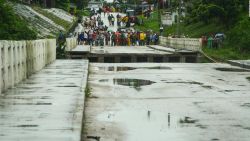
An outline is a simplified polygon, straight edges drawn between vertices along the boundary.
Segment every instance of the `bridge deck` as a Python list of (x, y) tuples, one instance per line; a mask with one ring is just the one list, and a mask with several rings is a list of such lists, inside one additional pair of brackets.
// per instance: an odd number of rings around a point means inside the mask
[(111, 47), (106, 46), (102, 48), (100, 47), (92, 47), (91, 52), (93, 54), (163, 54), (161, 55), (166, 54), (174, 54), (171, 52), (161, 51), (149, 48), (145, 46), (119, 46)]
[(10, 90), (0, 96), (0, 140), (3, 141), (68, 141), (79, 141), (80, 137), (84, 104), (84, 90), (86, 85), (88, 65), (88, 61), (82, 60), (57, 60), (56, 62), (50, 65), (38, 73), (33, 75), (27, 80)]

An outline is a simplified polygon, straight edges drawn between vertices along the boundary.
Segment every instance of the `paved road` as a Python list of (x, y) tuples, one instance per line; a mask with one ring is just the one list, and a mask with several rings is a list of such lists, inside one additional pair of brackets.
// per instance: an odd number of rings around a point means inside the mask
[(82, 120), (84, 105), (84, 89), (86, 84), (88, 65), (88, 61), (80, 60), (57, 60), (56, 62), (50, 65), (38, 73), (33, 75), (27, 80), (0, 96), (0, 141), (79, 141), (80, 139)]
[(227, 64), (195, 64), (147, 63), (114, 64), (102, 63), (90, 64), (89, 86), (92, 88), (92, 94), (87, 100), (85, 110), (86, 119), (84, 135), (84, 141), (94, 141), (86, 136), (99, 136), (101, 141), (217, 141), (249, 141), (250, 136), (249, 132), (250, 128), (250, 105), (249, 101), (250, 97), (250, 82), (246, 78), (250, 76), (250, 72), (243, 70), (237, 69)]

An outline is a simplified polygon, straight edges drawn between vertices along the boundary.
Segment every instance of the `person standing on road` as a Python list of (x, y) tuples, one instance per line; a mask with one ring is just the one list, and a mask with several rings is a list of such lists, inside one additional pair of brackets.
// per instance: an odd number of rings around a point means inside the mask
[(119, 12), (116, 17), (117, 19), (117, 26), (120, 27), (121, 25), (121, 15), (120, 17)]
[(212, 48), (213, 46), (213, 39), (211, 35), (208, 39), (208, 45), (207, 43), (208, 47), (208, 48)]
[(127, 45), (130, 46), (131, 46), (131, 37), (132, 37), (130, 32), (128, 32), (127, 37)]
[(139, 34), (140, 38), (140, 45), (143, 46), (144, 46), (145, 42), (144, 44), (145, 37), (145, 33), (144, 32), (140, 32), (140, 36)]
[(110, 40), (110, 33), (109, 32), (105, 32), (105, 45), (107, 45), (108, 47)]
[(116, 46), (116, 36), (114, 31), (111, 36), (111, 46)]
[(84, 44), (88, 44), (88, 34), (86, 30), (84, 33)]
[(146, 45), (150, 45), (150, 33), (149, 30), (146, 34)]
[(111, 18), (112, 26), (114, 26), (115, 19), (113, 15), (114, 14), (111, 14)]
[(109, 26), (113, 25), (112, 24), (111, 19), (112, 21), (112, 17), (109, 13), (108, 16)]
[(90, 46), (93, 46), (93, 30), (91, 28), (88, 32), (88, 42)]
[(137, 38), (136, 32), (133, 32), (131, 36), (131, 41), (133, 46), (136, 46), (136, 36)]
[(163, 31), (164, 29), (162, 24), (160, 27), (160, 36), (164, 35), (163, 34)]

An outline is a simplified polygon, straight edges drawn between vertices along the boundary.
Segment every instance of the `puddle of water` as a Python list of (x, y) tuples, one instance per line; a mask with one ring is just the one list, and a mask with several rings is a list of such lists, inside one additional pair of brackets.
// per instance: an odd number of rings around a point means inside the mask
[(214, 87), (211, 86), (205, 85), (201, 87), (208, 89), (212, 89)]
[(156, 66), (154, 67), (148, 67), (145, 69), (152, 69), (165, 70), (171, 70), (173, 68), (161, 66)]
[(99, 80), (99, 82), (108, 82), (110, 80), (108, 79), (103, 79)]
[(240, 129), (250, 130), (250, 127), (246, 127), (242, 125), (233, 125), (231, 126), (242, 128)]
[(58, 87), (79, 87), (75, 85), (65, 85), (63, 86), (55, 86)]
[(135, 70), (137, 68), (129, 67), (117, 67), (117, 71), (122, 71)]
[(36, 103), (12, 103), (12, 105), (52, 105), (52, 103), (45, 103), (40, 102)]
[(240, 106), (244, 107), (250, 107), (250, 103), (245, 103)]
[(196, 127), (198, 127), (202, 129), (206, 129), (208, 127), (206, 126), (201, 124), (197, 124)]
[(99, 70), (108, 71), (125, 71), (134, 70), (137, 68), (131, 67), (117, 67), (111, 66), (113, 67), (98, 67)]
[(250, 83), (250, 77), (245, 78), (248, 80), (249, 80)]
[[(203, 83), (192, 81), (191, 82), (179, 81), (180, 82), (176, 81), (178, 82), (164, 82), (167, 83), (173, 83), (186, 84), (190, 84), (203, 85)], [(162, 81), (164, 81), (163, 79)]]
[(31, 127), (38, 127), (38, 125), (18, 125), (14, 127), (20, 127), (24, 128)]
[(188, 124), (192, 124), (198, 122), (198, 120), (193, 119), (190, 117), (184, 117), (184, 119), (180, 119), (179, 122), (183, 124), (187, 123)]
[[(131, 70), (140, 69), (140, 68), (131, 67), (121, 66), (116, 67), (112, 66), (113, 67), (98, 67), (99, 70), (108, 71), (127, 71)], [(154, 67), (144, 67), (141, 69), (151, 69), (166, 70), (170, 70), (173, 68), (161, 66), (156, 66)]]
[(228, 72), (250, 72), (250, 70), (238, 68), (215, 68), (216, 70)]
[[(157, 83), (149, 80), (135, 79), (129, 79), (125, 78), (123, 79), (113, 79), (113, 84), (116, 85), (128, 86), (136, 88), (140, 88), (142, 86), (150, 85), (154, 83)], [(109, 79), (100, 79), (99, 82), (106, 83), (104, 82), (109, 82)]]
[(225, 90), (225, 92), (232, 92), (239, 91), (241, 90)]
[(154, 83), (156, 82), (154, 82), (149, 80), (135, 79), (130, 79), (124, 78), (126, 79), (113, 79), (113, 84), (116, 85), (131, 86), (129, 87), (140, 88), (142, 86), (150, 85)]
[(88, 139), (92, 139), (98, 141), (100, 141), (100, 138), (102, 137), (98, 136), (87, 136)]

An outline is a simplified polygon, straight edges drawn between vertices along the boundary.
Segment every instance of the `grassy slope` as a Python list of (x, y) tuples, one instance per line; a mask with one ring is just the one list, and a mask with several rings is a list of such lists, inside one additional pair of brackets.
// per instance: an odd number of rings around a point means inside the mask
[[(213, 24), (208, 24), (198, 23), (194, 23), (196, 24), (184, 25), (180, 25), (180, 30), (181, 34), (187, 35), (189, 37), (195, 38), (199, 38), (203, 35), (209, 35), (215, 33), (221, 32), (225, 32), (225, 29), (221, 26), (220, 26)], [(165, 35), (173, 34), (177, 33), (176, 30), (177, 32), (177, 27), (176, 25), (172, 25), (174, 26), (167, 27), (165, 33)]]
[(51, 13), (48, 12), (39, 7), (36, 6), (31, 8), (35, 9), (34, 10), (50, 19), (57, 24), (60, 25), (66, 29), (66, 31), (68, 31), (72, 25), (71, 23), (60, 18), (59, 18)]
[[(157, 10), (156, 12), (155, 10), (152, 14), (152, 15), (149, 19), (145, 19), (144, 17), (144, 24), (140, 26), (135, 26), (135, 30), (136, 29), (140, 31), (154, 30), (152, 31), (156, 32), (159, 32), (158, 15)], [(141, 19), (141, 16), (138, 17)]]

